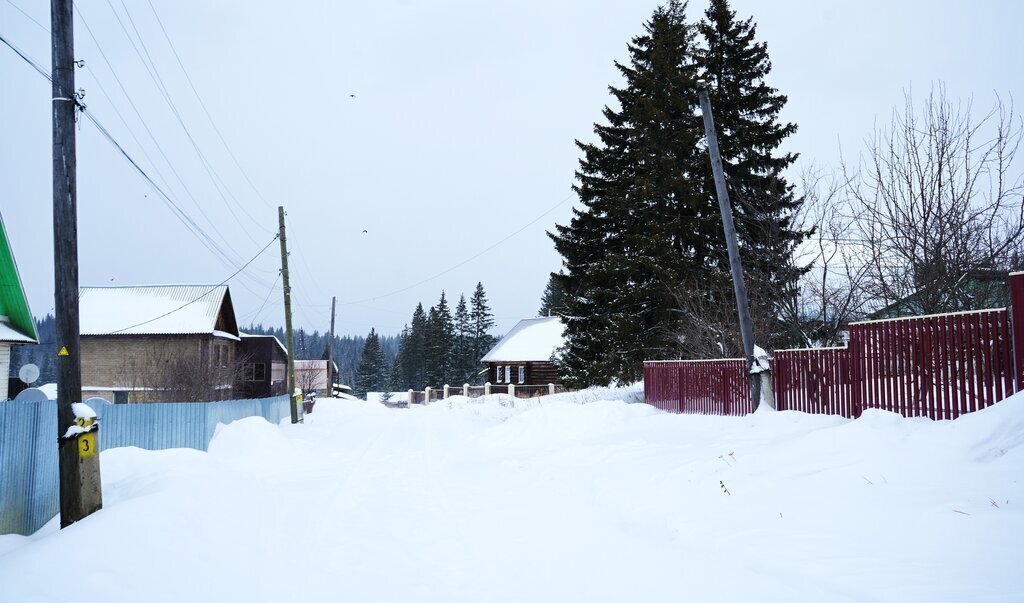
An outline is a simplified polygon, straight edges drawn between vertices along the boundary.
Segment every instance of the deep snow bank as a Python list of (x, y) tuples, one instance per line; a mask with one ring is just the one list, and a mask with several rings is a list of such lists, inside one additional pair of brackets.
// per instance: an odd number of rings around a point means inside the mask
[[(102, 452), (106, 509), (60, 533), (53, 524), (31, 538), (0, 537), (0, 576), (5, 600), (153, 601), (284, 600), (333, 601), (741, 601), (751, 600), (904, 601), (1019, 600), (1017, 551), (1024, 532), (1024, 453), (1024, 394), (953, 422), (935, 422), (873, 411), (856, 421), (790, 412), (766, 413), (737, 418), (665, 414), (645, 405), (604, 399), (582, 404), (592, 393), (527, 401), (498, 396), (472, 400), (458, 397), (424, 407), (396, 411), (373, 403), (321, 400), (304, 425), (273, 426), (258, 418), (236, 422), (219, 430), (208, 452), (119, 449)], [(79, 557), (88, 550), (88, 589), (69, 574), (54, 577), (53, 560)]]

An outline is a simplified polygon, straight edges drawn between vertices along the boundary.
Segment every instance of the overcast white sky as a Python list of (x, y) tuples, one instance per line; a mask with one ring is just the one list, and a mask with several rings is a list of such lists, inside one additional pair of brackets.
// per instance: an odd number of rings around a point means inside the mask
[[(148, 0), (82, 1), (76, 20), (76, 55), (88, 64), (76, 74), (91, 111), (209, 235), (242, 265), (277, 233), (276, 205), (287, 207), (297, 326), (327, 329), (331, 294), (339, 297), (339, 333), (398, 332), (418, 301), (432, 305), (443, 288), (453, 300), (482, 280), (502, 332), (536, 311), (548, 273), (561, 265), (545, 232), (570, 218), (570, 188), (578, 157), (574, 138), (590, 139), (611, 85), (620, 83), (612, 61), (626, 59), (626, 45), (659, 2), (651, 0), (493, 3), (448, 0), (376, 2), (152, 1), (212, 119), (260, 194), (250, 187), (207, 119), (163, 35)], [(916, 1), (802, 2), (735, 0), (740, 16), (753, 15), (774, 63), (770, 82), (791, 99), (783, 117), (800, 125), (788, 148), (819, 165), (836, 164), (841, 143), (847, 157), (857, 152), (877, 121), (885, 121), (907, 87), (923, 94), (934, 82), (945, 81), (950, 94), (987, 108), (996, 94), (1024, 98), (1019, 59), (1024, 56), (1024, 4), (1017, 1), (966, 2)], [(79, 236), (81, 284), (218, 283), (233, 272), (198, 241), (87, 122), (79, 130)], [(0, 46), (0, 205), (35, 315), (53, 311), (49, 84), (8, 49)], [(240, 323), (283, 324), (276, 244), (230, 285)], [(0, 32), (49, 69), (49, 35), (14, 6), (49, 27), (48, 2), (0, 0)], [(208, 174), (140, 57), (147, 54), (214, 175)], [(706, 8), (699, 0), (689, 5), (694, 18)], [(137, 28), (146, 47), (128, 41)]]

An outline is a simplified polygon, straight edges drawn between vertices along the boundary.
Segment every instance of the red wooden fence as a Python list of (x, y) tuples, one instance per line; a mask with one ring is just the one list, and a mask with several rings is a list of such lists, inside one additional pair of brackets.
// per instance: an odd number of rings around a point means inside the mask
[(817, 349), (789, 350), (776, 351), (771, 365), (776, 408), (820, 414), (837, 414), (847, 417), (855, 416), (850, 374), (850, 364), (847, 348), (821, 348)]
[[(926, 416), (933, 419), (951, 419), (989, 406), (1024, 388), (1024, 272), (1010, 275), (1011, 309), (996, 309), (855, 323), (850, 325), (848, 347), (776, 351), (772, 364), (772, 379), (777, 409), (855, 417), (868, 408), (886, 409), (907, 416)], [(744, 360), (644, 362), (646, 401), (668, 411), (716, 414), (744, 414), (750, 411)]]
[(704, 361), (668, 361), (644, 363), (645, 397), (647, 402), (661, 409), (676, 412), (727, 415), (743, 415), (752, 411), (749, 394), (749, 382), (745, 375), (745, 362), (742, 358)]

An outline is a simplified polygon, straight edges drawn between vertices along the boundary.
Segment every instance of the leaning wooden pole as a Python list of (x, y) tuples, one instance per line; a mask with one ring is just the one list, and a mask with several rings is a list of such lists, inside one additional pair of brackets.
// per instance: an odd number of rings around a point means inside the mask
[(95, 423), (81, 404), (81, 368), (80, 364), (77, 235), (76, 164), (76, 131), (75, 122), (78, 100), (75, 91), (73, 37), (73, 0), (51, 0), (52, 59), (53, 165), (53, 210), (57, 386), (57, 411), (60, 507), (61, 527), (66, 527), (100, 509), (102, 504)]
[(731, 273), (737, 305), (742, 341), (747, 362), (747, 369), (750, 381), (750, 392), (752, 408), (756, 410), (759, 404), (761, 395), (761, 374), (753, 372), (755, 359), (753, 331), (736, 232), (721, 159), (708, 91), (705, 83), (698, 81), (698, 90), (719, 206), (723, 222)]
[(296, 394), (296, 382), (294, 362), (294, 339), (292, 325), (291, 300), (288, 267), (288, 257), (285, 222), (285, 213), (282, 205), (278, 207), (279, 218), (279, 233), (281, 256), (281, 268), (285, 316), (285, 332), (288, 357), (287, 361), (288, 383), (288, 393), (290, 400), (291, 423), (299, 423), (299, 406)]

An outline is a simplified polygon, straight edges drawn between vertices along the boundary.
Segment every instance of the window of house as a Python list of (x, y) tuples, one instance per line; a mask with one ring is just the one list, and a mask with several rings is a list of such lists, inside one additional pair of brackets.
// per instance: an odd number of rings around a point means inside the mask
[(525, 383), (526, 366), (518, 366), (518, 383), (522, 384)]
[(265, 363), (244, 363), (242, 366), (242, 377), (243, 381), (252, 382), (261, 382), (266, 380), (266, 367)]
[(500, 365), (497, 366), (496, 375), (496, 383), (501, 383), (502, 381), (503, 371), (503, 367)]
[(125, 391), (114, 391), (113, 394), (115, 404), (127, 404), (129, 401), (129, 392)]
[(511, 383), (512, 379), (511, 378), (511, 366), (506, 366), (504, 367), (505, 371), (505, 382), (507, 383)]

